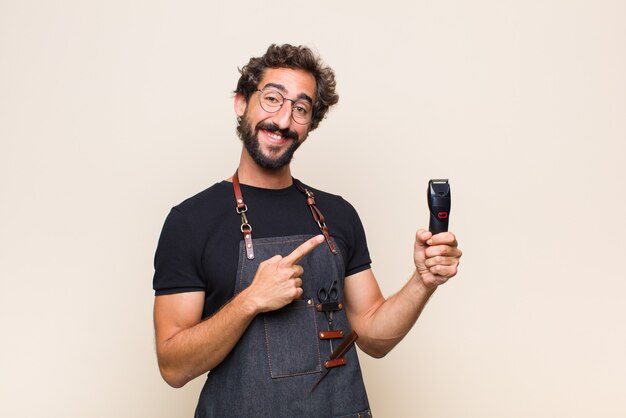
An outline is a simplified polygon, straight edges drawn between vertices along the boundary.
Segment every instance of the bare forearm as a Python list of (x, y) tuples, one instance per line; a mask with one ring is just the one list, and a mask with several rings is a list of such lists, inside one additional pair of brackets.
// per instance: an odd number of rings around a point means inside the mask
[(157, 352), (161, 374), (168, 384), (174, 387), (181, 387), (191, 380), (207, 372), (217, 366), (227, 356), (237, 343), (256, 314), (254, 307), (247, 302), (245, 291), (235, 297), (214, 315), (192, 327), (182, 330), (170, 338), (157, 343)]
[(383, 357), (406, 335), (417, 320), (429, 299), (438, 287), (456, 274), (461, 252), (458, 248), (456, 238), (452, 233), (446, 232), (433, 236), (429, 231), (419, 230), (416, 234), (414, 249), (414, 261), (416, 269), (413, 275), (400, 291), (388, 299), (384, 298), (373, 274), (370, 269), (359, 272), (346, 278), (344, 287), (347, 313), (352, 326), (360, 336), (358, 344), (365, 352), (374, 357)]
[(379, 358), (384, 356), (399, 343), (410, 330), (417, 320), (435, 289), (426, 288), (416, 272), (398, 293), (389, 298), (379, 305), (363, 318), (364, 322), (360, 336), (359, 343), (360, 348), (371, 356)]

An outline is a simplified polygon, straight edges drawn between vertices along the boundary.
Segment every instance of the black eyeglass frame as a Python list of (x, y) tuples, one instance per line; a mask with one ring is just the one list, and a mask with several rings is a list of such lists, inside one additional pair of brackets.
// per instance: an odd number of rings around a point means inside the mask
[(279, 107), (274, 110), (267, 110), (263, 105), (262, 96), (265, 91), (261, 89), (257, 89), (256, 91), (262, 93), (259, 96), (259, 103), (261, 107), (265, 112), (270, 113), (277, 113), (282, 107), (286, 101), (291, 101), (292, 103), (291, 113), (291, 117), (297, 124), (302, 125), (307, 125), (311, 123), (315, 115), (314, 109), (311, 103), (311, 115), (310, 119), (306, 122), (300, 122), (295, 118), (294, 113), (294, 105), (302, 99), (292, 100), (294, 99), (285, 98), (283, 94), (278, 90), (272, 88), (271, 91), (277, 93), (283, 100)]

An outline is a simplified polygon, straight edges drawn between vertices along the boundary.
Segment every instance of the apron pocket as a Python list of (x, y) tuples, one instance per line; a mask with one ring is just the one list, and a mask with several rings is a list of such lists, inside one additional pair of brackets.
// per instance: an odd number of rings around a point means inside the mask
[(314, 304), (312, 300), (297, 300), (277, 311), (264, 314), (264, 322), (266, 338), (266, 345), (268, 357), (270, 374), (272, 378), (279, 378), (321, 372), (321, 363)]

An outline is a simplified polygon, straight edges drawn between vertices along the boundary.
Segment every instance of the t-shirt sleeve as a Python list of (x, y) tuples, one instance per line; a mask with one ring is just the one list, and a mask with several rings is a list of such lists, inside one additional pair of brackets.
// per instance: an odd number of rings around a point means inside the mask
[(205, 291), (206, 283), (201, 272), (201, 260), (202, 246), (197, 236), (185, 215), (178, 208), (173, 208), (166, 219), (159, 240), (154, 260), (155, 272), (153, 280), (153, 287), (157, 296), (178, 293), (196, 291)]
[(363, 225), (357, 212), (353, 206), (346, 202), (349, 208), (350, 213), (348, 217), (352, 222), (351, 229), (351, 245), (349, 246), (346, 270), (346, 277), (368, 269), (371, 268), (371, 260), (367, 244), (365, 231)]

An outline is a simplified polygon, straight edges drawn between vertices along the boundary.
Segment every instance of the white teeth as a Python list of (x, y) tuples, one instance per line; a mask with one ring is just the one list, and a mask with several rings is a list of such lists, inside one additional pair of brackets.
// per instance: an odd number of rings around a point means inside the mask
[(277, 133), (273, 132), (265, 131), (268, 137), (274, 140), (282, 140), (283, 138), (283, 136)]

